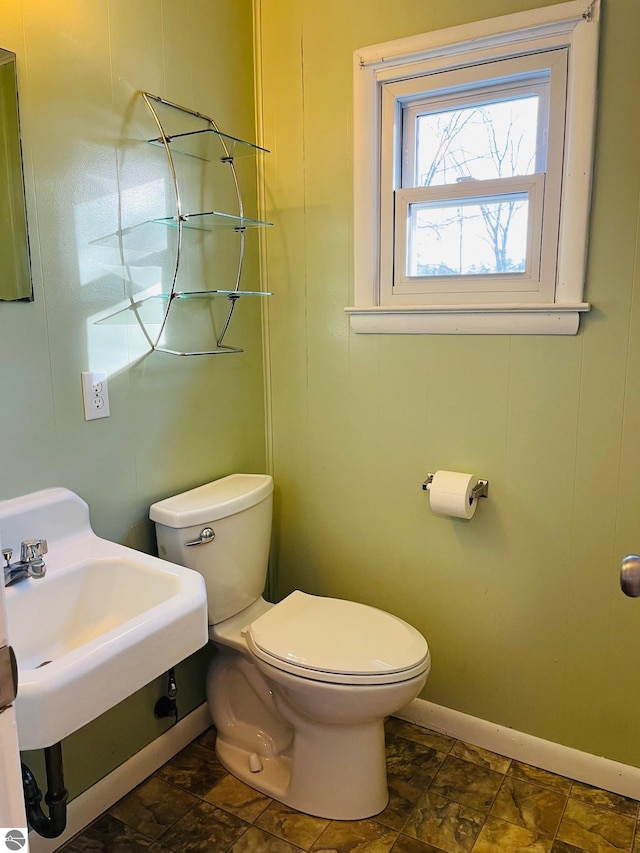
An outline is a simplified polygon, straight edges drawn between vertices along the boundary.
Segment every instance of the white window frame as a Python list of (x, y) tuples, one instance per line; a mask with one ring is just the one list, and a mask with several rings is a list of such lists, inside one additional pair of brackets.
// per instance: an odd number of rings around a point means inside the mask
[[(354, 305), (346, 308), (354, 332), (365, 333), (573, 334), (577, 333), (580, 315), (591, 307), (583, 301), (594, 137), (600, 0), (572, 0), (560, 4), (363, 48), (354, 54)], [(444, 73), (472, 75), (477, 68), (480, 81), (489, 76), (486, 63), (531, 56), (550, 51), (567, 52), (566, 104), (561, 166), (557, 258), (554, 250), (552, 287), (531, 288), (523, 276), (522, 286), (506, 291), (494, 282), (484, 289), (467, 285), (465, 276), (453, 288), (431, 281), (412, 293), (392, 288), (395, 217), (412, 201), (411, 189), (399, 190), (399, 157), (388, 141), (397, 126), (403, 103), (414, 93), (425, 92), (425, 76)], [(542, 195), (539, 176), (528, 176), (533, 202), (539, 204)], [(452, 191), (466, 198), (463, 182)], [(541, 231), (549, 228), (549, 216)]]
[[(545, 296), (539, 286), (541, 261), (540, 253), (532, 250), (542, 242), (542, 203), (544, 176), (537, 174), (515, 178), (475, 182), (473, 188), (476, 192), (483, 188), (485, 195), (469, 196), (469, 186), (465, 184), (453, 184), (431, 188), (415, 187), (396, 190), (394, 209), (395, 224), (393, 228), (394, 244), (388, 253), (394, 267), (381, 283), (381, 305), (413, 304), (420, 295), (428, 296), (429, 303), (448, 303), (454, 294), (465, 294), (465, 300), (481, 303), (487, 301), (487, 294), (492, 294), (496, 300), (504, 296), (504, 301), (513, 301), (512, 294), (522, 291), (528, 293), (528, 299)], [(474, 276), (458, 275), (450, 276), (408, 276), (404, 271), (407, 259), (407, 240), (408, 207), (414, 203), (441, 201), (473, 202), (501, 200), (504, 195), (526, 195), (530, 207), (528, 219), (527, 254), (528, 265), (525, 272), (511, 276), (502, 274)]]
[[(539, 174), (463, 184), (395, 190), (400, 181), (395, 157), (401, 143), (406, 143), (400, 120), (415, 129), (415, 122), (406, 121), (402, 114), (407, 111), (414, 117), (426, 99), (415, 97), (424, 88), (425, 78), (419, 77), (384, 85), (382, 89), (381, 140), (381, 158), (380, 305), (412, 304), (419, 293), (430, 294), (429, 304), (444, 304), (458, 293), (467, 293), (471, 303), (486, 302), (490, 293), (494, 301), (513, 302), (510, 292), (527, 291), (527, 302), (553, 302), (555, 280), (562, 165), (564, 142), (564, 115), (567, 61), (566, 49), (556, 49), (438, 74), (438, 90), (426, 100), (434, 111), (440, 106), (451, 106), (454, 100), (447, 90), (464, 88), (465, 92), (454, 99), (461, 107), (490, 94), (515, 95), (521, 90), (541, 92), (540, 76), (546, 74), (537, 149)], [(405, 200), (454, 197), (470, 201), (473, 196), (523, 191), (529, 199), (529, 263), (525, 274), (506, 275), (409, 278), (402, 272), (406, 265)], [(408, 171), (407, 159), (415, 153), (413, 134), (409, 138), (409, 148), (402, 151), (402, 170)], [(541, 159), (547, 164), (542, 171)]]

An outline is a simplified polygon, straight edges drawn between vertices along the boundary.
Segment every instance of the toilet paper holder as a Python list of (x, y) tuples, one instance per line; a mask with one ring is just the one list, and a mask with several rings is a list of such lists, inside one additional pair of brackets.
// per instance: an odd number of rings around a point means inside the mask
[[(472, 488), (471, 495), (474, 500), (483, 497), (488, 497), (488, 493), (489, 481), (484, 479), (478, 479), (476, 485)], [(426, 478), (422, 484), (422, 490), (428, 490), (433, 480), (434, 474), (432, 473), (428, 473)]]

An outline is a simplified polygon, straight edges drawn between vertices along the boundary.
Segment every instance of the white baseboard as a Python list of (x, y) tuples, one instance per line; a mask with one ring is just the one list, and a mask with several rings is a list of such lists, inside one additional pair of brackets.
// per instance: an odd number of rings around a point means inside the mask
[(68, 805), (67, 826), (64, 833), (55, 839), (45, 839), (33, 831), (29, 832), (29, 843), (30, 853), (52, 853), (99, 816), (176, 754), (212, 724), (208, 707), (205, 702), (148, 745), (72, 801)]
[(640, 800), (640, 768), (624, 764), (587, 753), (473, 717), (417, 698), (396, 714), (399, 718), (467, 742), (516, 760), (590, 785)]

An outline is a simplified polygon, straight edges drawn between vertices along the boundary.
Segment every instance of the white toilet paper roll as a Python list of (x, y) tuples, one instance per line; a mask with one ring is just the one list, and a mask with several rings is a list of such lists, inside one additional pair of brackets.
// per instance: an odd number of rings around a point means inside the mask
[(440, 470), (435, 472), (432, 481), (428, 487), (430, 495), (430, 508), (435, 513), (459, 518), (470, 519), (476, 511), (477, 499), (473, 498), (471, 493), (478, 480), (473, 474)]

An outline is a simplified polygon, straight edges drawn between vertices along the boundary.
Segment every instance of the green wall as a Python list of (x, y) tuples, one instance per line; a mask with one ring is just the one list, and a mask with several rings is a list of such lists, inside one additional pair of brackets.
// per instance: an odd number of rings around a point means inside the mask
[[(153, 501), (233, 471), (265, 470), (264, 399), (260, 302), (241, 307), (227, 340), (245, 347), (244, 354), (184, 359), (156, 353), (150, 354), (136, 325), (95, 325), (94, 321), (123, 304), (129, 281), (149, 283), (160, 276), (161, 268), (121, 258), (118, 243), (108, 238), (120, 228), (154, 215), (153, 198), (170, 194), (166, 172), (160, 171), (152, 148), (139, 140), (149, 138), (149, 118), (137, 90), (150, 91), (213, 116), (223, 129), (252, 140), (255, 136), (252, 0), (74, 0), (27, 0), (0, 4), (0, 46), (17, 54), (35, 296), (34, 304), (0, 303), (0, 500), (49, 486), (68, 486), (88, 501), (97, 534), (151, 552), (156, 542), (146, 514)], [(64, 743), (67, 783), (73, 796), (130, 756), (171, 725), (153, 718), (154, 701), (167, 688), (162, 678)], [(111, 418), (84, 422), (79, 374), (88, 369), (108, 371)], [(180, 709), (186, 712), (204, 700), (205, 650), (178, 669)], [(247, 265), (256, 272), (258, 250), (254, 246)]]
[[(257, 0), (264, 142), (271, 150), (264, 181), (266, 216), (277, 224), (267, 234), (263, 283), (277, 292), (267, 304), (269, 454), (277, 485), (273, 567), (280, 596), (295, 587), (379, 605), (413, 622), (430, 641), (434, 667), (423, 697), (445, 706), (625, 763), (640, 765), (640, 686), (633, 652), (640, 647), (640, 603), (624, 598), (617, 587), (620, 558), (639, 547), (640, 487), (640, 272), (636, 255), (640, 177), (639, 131), (640, 61), (633, 38), (640, 28), (637, 0), (604, 2), (599, 118), (587, 298), (595, 305), (576, 338), (356, 336), (342, 310), (352, 302), (352, 51), (366, 45), (475, 19), (543, 5), (537, 0)], [(139, 141), (144, 123), (136, 94), (142, 88), (213, 115), (224, 129), (254, 137), (252, 9), (249, 0), (71, 0), (52, 8), (43, 0), (1, 5), (2, 46), (18, 53), (35, 303), (0, 305), (1, 499), (52, 485), (70, 486), (89, 502), (96, 533), (150, 551), (155, 547), (147, 507), (158, 498), (232, 471), (265, 469), (264, 390), (259, 305), (241, 314), (230, 341), (246, 347), (244, 355), (182, 360), (157, 354), (147, 357), (136, 327), (93, 325), (125, 298), (125, 279), (141, 273), (121, 267), (103, 238), (118, 230), (124, 199), (145, 202), (135, 177), (155, 179)], [(165, 729), (150, 713), (163, 682), (156, 682), (65, 742), (70, 789), (76, 795)], [(470, 470), (490, 480), (490, 496), (470, 523), (433, 516), (419, 485), (428, 471), (439, 468)], [(79, 372), (89, 369), (109, 371), (112, 417), (90, 423), (83, 422)], [(184, 710), (201, 702), (206, 653), (179, 668)]]
[[(342, 309), (353, 301), (352, 53), (357, 48), (434, 29), (545, 5), (535, 0), (261, 0), (261, 89), (265, 141), (274, 150), (265, 175), (266, 214), (277, 226), (267, 234), (266, 283), (278, 293), (267, 305), (270, 334), (271, 433), (276, 495), (277, 586), (280, 596), (297, 586), (316, 593), (347, 597), (386, 608), (416, 625), (430, 641), (434, 666), (422, 698), (505, 726), (626, 763), (640, 765), (640, 684), (636, 654), (640, 646), (640, 602), (624, 598), (617, 583), (621, 557), (640, 548), (640, 272), (636, 255), (640, 190), (640, 57), (636, 43), (640, 20), (638, 0), (604, 0), (595, 181), (586, 297), (594, 306), (576, 337), (384, 336), (352, 334)], [(473, 472), (490, 480), (490, 495), (470, 522), (432, 515), (420, 486), (427, 472), (441, 468)]]

